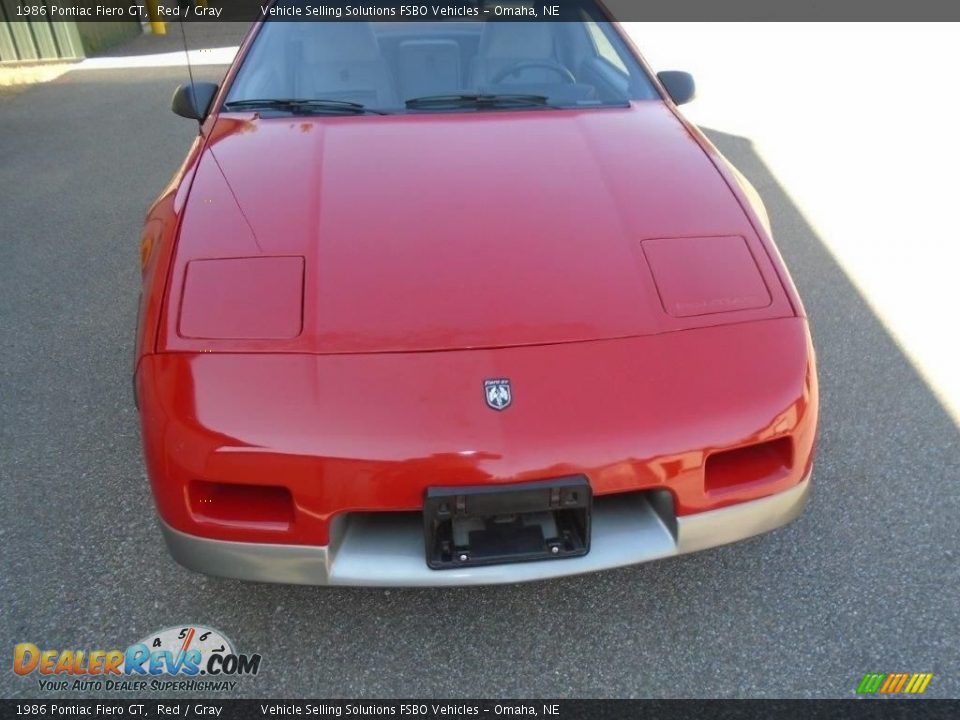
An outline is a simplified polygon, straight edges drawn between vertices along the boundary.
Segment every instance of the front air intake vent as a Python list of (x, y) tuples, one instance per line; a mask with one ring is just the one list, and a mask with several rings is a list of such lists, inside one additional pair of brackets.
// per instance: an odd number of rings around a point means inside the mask
[(754, 484), (778, 481), (790, 473), (793, 463), (793, 446), (791, 437), (784, 437), (779, 439), (712, 454), (707, 459), (704, 472), (705, 489), (708, 494), (721, 493)]
[(291, 493), (286, 487), (265, 485), (223, 483), (197, 480), (190, 484), (189, 497), (191, 513), (198, 522), (238, 528), (278, 531), (287, 531), (295, 518)]

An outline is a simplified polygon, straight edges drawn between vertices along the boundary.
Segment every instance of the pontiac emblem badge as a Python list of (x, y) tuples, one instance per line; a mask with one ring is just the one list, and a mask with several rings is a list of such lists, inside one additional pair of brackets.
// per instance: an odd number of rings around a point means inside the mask
[(484, 391), (486, 403), (490, 408), (501, 412), (512, 404), (512, 396), (511, 387), (509, 379), (503, 378), (497, 379), (489, 379), (484, 381)]

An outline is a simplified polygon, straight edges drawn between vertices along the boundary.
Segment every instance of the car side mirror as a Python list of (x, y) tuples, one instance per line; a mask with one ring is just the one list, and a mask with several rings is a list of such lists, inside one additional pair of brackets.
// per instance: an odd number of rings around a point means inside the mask
[(180, 85), (174, 92), (171, 105), (173, 112), (182, 117), (196, 120), (202, 123), (206, 117), (212, 101), (218, 90), (218, 85), (210, 82), (194, 82), (186, 85)]
[(687, 103), (694, 99), (695, 95), (695, 83), (692, 75), (686, 72), (680, 71), (662, 71), (657, 74), (658, 78), (675, 104), (679, 105)]

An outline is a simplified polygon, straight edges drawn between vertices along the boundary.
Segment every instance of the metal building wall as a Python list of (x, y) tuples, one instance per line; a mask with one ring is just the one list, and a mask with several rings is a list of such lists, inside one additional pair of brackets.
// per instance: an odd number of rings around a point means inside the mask
[(140, 34), (141, 29), (138, 21), (95, 22), (53, 21), (45, 19), (34, 19), (29, 22), (17, 19), (17, 8), (21, 3), (17, 0), (0, 0), (0, 62), (29, 62), (33, 61), (82, 59), (88, 55)]

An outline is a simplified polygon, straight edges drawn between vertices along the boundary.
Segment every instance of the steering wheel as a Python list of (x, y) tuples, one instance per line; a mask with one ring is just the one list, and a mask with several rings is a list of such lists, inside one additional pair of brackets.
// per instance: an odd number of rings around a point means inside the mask
[(571, 71), (566, 67), (558, 62), (550, 60), (520, 60), (509, 65), (503, 68), (494, 75), (490, 80), (491, 84), (500, 84), (508, 75), (516, 74), (525, 69), (540, 69), (552, 71), (563, 79), (565, 84), (576, 84), (577, 80)]

